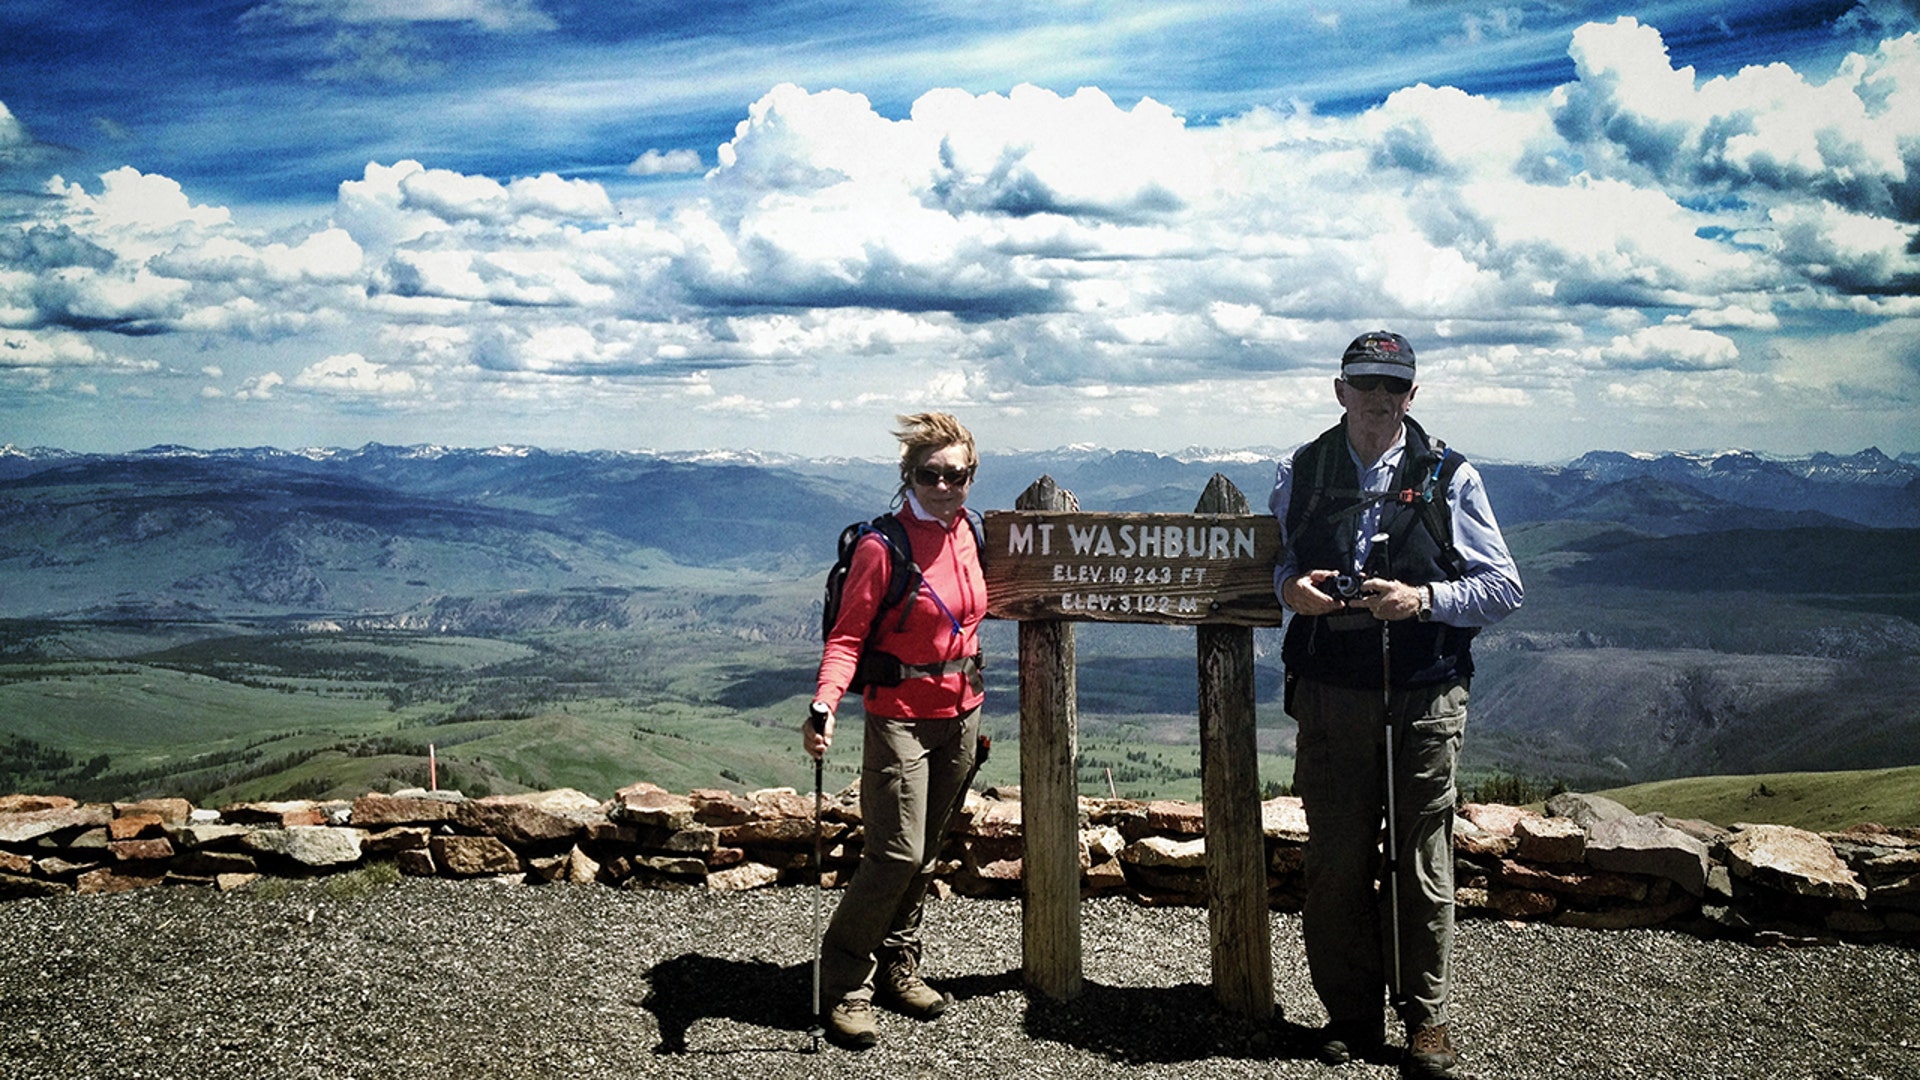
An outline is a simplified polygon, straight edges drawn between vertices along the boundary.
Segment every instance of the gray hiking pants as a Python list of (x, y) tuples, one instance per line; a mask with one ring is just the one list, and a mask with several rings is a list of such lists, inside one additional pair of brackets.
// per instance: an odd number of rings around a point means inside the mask
[[(1299, 724), (1295, 778), (1308, 823), (1304, 935), (1311, 980), (1332, 1021), (1372, 1024), (1378, 1017), (1393, 969), (1381, 840), (1384, 811), (1385, 717), (1381, 691), (1345, 689), (1302, 679), (1295, 688), (1293, 713)], [(1454, 932), (1453, 816), (1456, 797), (1455, 770), (1466, 720), (1468, 689), (1463, 681), (1393, 693), (1396, 833), (1399, 848), (1400, 970), (1408, 1003), (1404, 1020), (1414, 1027), (1447, 1023), (1449, 971)]]
[(954, 719), (900, 720), (870, 716), (866, 718), (860, 797), (864, 836), (863, 856), (833, 915), (821, 946), (821, 1008), (825, 1009), (849, 997), (871, 999), (878, 960), (905, 955), (917, 964), (922, 948), (919, 931), (927, 888), (953, 815), (962, 804), (974, 764), (979, 717), (978, 709)]

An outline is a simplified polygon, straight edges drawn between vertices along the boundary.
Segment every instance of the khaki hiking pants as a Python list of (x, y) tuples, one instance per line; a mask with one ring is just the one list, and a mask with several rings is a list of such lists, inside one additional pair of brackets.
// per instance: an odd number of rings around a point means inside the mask
[[(1381, 691), (1340, 688), (1302, 679), (1295, 688), (1294, 715), (1299, 725), (1294, 788), (1302, 799), (1308, 825), (1304, 935), (1311, 980), (1332, 1021), (1371, 1024), (1378, 1018), (1393, 968), (1388, 916), (1391, 895), (1383, 884), (1385, 717)], [(1449, 971), (1454, 932), (1453, 816), (1456, 797), (1455, 772), (1466, 719), (1469, 688), (1460, 681), (1391, 694), (1396, 762), (1394, 801), (1398, 823), (1401, 974), (1408, 1003), (1402, 1019), (1415, 1028), (1447, 1022)]]
[(875, 973), (880, 960), (905, 955), (917, 964), (922, 948), (919, 933), (927, 888), (954, 813), (961, 807), (974, 765), (980, 712), (976, 709), (956, 719), (899, 720), (869, 715), (866, 719), (860, 797), (864, 836), (863, 856), (832, 917), (821, 946), (821, 1005), (825, 1010), (847, 998), (872, 998)]

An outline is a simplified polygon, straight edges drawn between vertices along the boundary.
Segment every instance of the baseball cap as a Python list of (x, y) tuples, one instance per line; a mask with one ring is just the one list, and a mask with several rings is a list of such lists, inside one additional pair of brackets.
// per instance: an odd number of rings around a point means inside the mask
[(1343, 377), (1373, 375), (1400, 379), (1413, 383), (1415, 374), (1415, 353), (1409, 342), (1399, 334), (1385, 331), (1375, 331), (1358, 336), (1346, 349), (1342, 359), (1341, 373)]

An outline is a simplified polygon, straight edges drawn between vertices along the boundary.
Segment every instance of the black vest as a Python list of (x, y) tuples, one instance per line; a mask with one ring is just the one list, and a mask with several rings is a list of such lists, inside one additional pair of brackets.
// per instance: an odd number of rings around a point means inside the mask
[[(1470, 644), (1477, 630), (1409, 619), (1383, 623), (1362, 611), (1324, 616), (1291, 615), (1281, 653), (1288, 675), (1355, 689), (1382, 689), (1381, 626), (1388, 626), (1392, 687), (1403, 690), (1472, 676)], [(1289, 546), (1298, 570), (1353, 571), (1359, 518), (1369, 500), (1359, 490), (1359, 475), (1350, 453), (1345, 419), (1295, 454), (1287, 519)], [(1388, 560), (1383, 568), (1377, 543), (1365, 574), (1417, 585), (1459, 578), (1458, 562), (1449, 537), (1443, 542), (1425, 523), (1417, 500), (1386, 502), (1380, 519)], [(1438, 474), (1448, 452), (1408, 418), (1406, 446), (1390, 490), (1419, 493)], [(1446, 500), (1445, 479), (1434, 483), (1433, 499)]]

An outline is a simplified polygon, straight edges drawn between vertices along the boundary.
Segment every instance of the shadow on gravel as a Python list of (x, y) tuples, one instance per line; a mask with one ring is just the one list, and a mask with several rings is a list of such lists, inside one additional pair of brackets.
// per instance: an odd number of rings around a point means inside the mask
[[(1276, 1016), (1269, 1022), (1255, 1022), (1220, 1011), (1207, 984), (1187, 983), (1169, 987), (1116, 987), (1088, 981), (1080, 998), (1066, 1003), (1029, 993), (1024, 1028), (1029, 1038), (1065, 1044), (1125, 1065), (1164, 1064), (1226, 1058), (1265, 1060), (1314, 1058), (1316, 1031)], [(778, 1052), (808, 1053), (811, 1049), (811, 962), (782, 967), (767, 961), (740, 961), (687, 953), (659, 963), (645, 974), (650, 987), (641, 1005), (655, 1016), (662, 1036), (655, 1055)], [(790, 1045), (690, 1048), (687, 1034), (702, 1019), (722, 1019), (756, 1029), (794, 1033)], [(933, 986), (960, 1001), (1021, 991), (1023, 978), (1018, 968), (999, 973), (932, 980)]]
[[(656, 1055), (695, 1053), (710, 1054), (774, 1050), (810, 1051), (812, 972), (811, 961), (784, 967), (765, 961), (739, 961), (687, 953), (662, 962), (646, 972), (649, 989), (641, 1005), (655, 1016), (662, 1038), (653, 1051)], [(792, 1047), (742, 1047), (690, 1050), (687, 1033), (701, 1019), (723, 1019), (754, 1027), (796, 1032), (797, 1037)], [(932, 980), (934, 987), (960, 1001), (1021, 989), (1021, 971), (1013, 969), (997, 975), (974, 975)]]
[(972, 975), (949, 978), (929, 978), (929, 982), (935, 989), (948, 995), (956, 1001), (965, 1001), (981, 997), (988, 997), (1007, 992), (1022, 990), (1022, 971), (1015, 967), (997, 975)]
[(644, 975), (650, 986), (641, 1006), (655, 1015), (662, 1037), (653, 1052), (660, 1055), (689, 1053), (687, 1033), (699, 1019), (723, 1018), (757, 1028), (796, 1032), (792, 1046), (754, 1047), (732, 1046), (700, 1053), (727, 1053), (778, 1051), (808, 1052), (813, 1045), (807, 1037), (812, 989), (811, 962), (781, 967), (770, 962), (730, 960), (689, 953), (660, 962)]
[(1207, 984), (1187, 983), (1169, 987), (1115, 987), (1087, 981), (1081, 996), (1072, 1002), (1059, 1002), (1038, 994), (1030, 995), (1024, 1028), (1031, 1038), (1058, 1042), (1103, 1056), (1116, 1063), (1129, 1065), (1188, 1062), (1224, 1057), (1251, 1059), (1314, 1059), (1316, 1029), (1289, 1022), (1277, 1013), (1271, 1021), (1259, 1022), (1221, 1012)]

